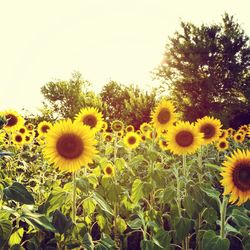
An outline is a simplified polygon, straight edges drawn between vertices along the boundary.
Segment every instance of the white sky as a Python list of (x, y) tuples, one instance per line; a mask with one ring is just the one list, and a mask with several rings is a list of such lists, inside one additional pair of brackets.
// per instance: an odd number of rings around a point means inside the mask
[(33, 112), (41, 105), (42, 96), (40, 92), (41, 86), (50, 81), (56, 79), (68, 80), (74, 70), (80, 71), (85, 79), (93, 83), (94, 88), (97, 92), (111, 79), (124, 84), (138, 84), (141, 88), (155, 85), (157, 83), (152, 81), (150, 72), (160, 63), (167, 39), (179, 28), (180, 20), (192, 22), (196, 24), (217, 22), (221, 21), (221, 17), (224, 12), (234, 15), (245, 31), (250, 37), (250, 18), (249, 12), (250, 0), (212, 0), (208, 1), (194, 0), (177, 0), (173, 1), (163, 0), (54, 0), (0, 0), (0, 110), (11, 108), (19, 111), (23, 108)]

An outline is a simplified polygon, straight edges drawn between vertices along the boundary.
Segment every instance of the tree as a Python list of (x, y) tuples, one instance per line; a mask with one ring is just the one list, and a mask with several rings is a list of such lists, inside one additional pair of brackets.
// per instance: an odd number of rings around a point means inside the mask
[(144, 122), (150, 122), (150, 115), (151, 111), (155, 104), (157, 92), (154, 88), (150, 93), (143, 91), (139, 88), (131, 85), (127, 86), (120, 84), (114, 81), (111, 81), (105, 85), (102, 89), (100, 94), (102, 101), (106, 104), (107, 108), (107, 117), (110, 122), (116, 119), (122, 120), (126, 125), (133, 125), (137, 129), (139, 129), (140, 124)]
[(177, 107), (183, 114), (183, 118), (190, 121), (194, 121), (198, 118), (208, 115), (220, 118), (224, 124), (228, 125), (236, 126), (237, 121), (237, 117), (240, 113), (245, 120), (240, 123), (250, 123), (250, 117), (248, 113), (250, 106), (249, 96), (250, 76), (250, 54), (249, 39), (241, 28), (239, 24), (235, 22), (233, 16), (224, 13), (221, 24), (205, 25), (197, 26), (191, 23), (181, 23), (181, 31), (176, 33), (167, 43), (162, 64), (157, 69), (155, 74), (157, 78), (161, 79), (163, 86), (167, 87)]
[(69, 118), (73, 119), (80, 109), (86, 107), (95, 107), (105, 115), (106, 111), (106, 108), (103, 104), (99, 96), (98, 96), (92, 91), (88, 88), (92, 85), (88, 81), (84, 80), (79, 72), (72, 73), (72, 78), (68, 81), (56, 80), (58, 81), (52, 81), (44, 85), (41, 89), (41, 91), (45, 99), (43, 106), (40, 110), (46, 120), (55, 120), (59, 118)]

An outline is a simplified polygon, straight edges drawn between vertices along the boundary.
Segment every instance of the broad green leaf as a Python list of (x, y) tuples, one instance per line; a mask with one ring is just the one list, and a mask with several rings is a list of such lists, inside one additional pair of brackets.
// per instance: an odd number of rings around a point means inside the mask
[(96, 219), (97, 223), (101, 230), (103, 230), (107, 222), (106, 223), (106, 218), (103, 216), (99, 214), (96, 216)]
[(84, 212), (89, 215), (94, 213), (96, 205), (96, 200), (94, 198), (90, 197), (89, 197), (85, 199), (82, 204), (83, 206)]
[(22, 214), (22, 216), (27, 222), (27, 223), (31, 224), (36, 227), (42, 230), (45, 230), (55, 232), (56, 230), (52, 224), (49, 221), (45, 215), (36, 213), (31, 213), (25, 212), (27, 213)]
[(93, 243), (91, 235), (88, 233), (86, 233), (83, 238), (83, 243), (84, 249), (89, 250), (93, 250), (94, 248), (94, 243)]
[(112, 240), (110, 236), (103, 233), (102, 234), (101, 239), (95, 247), (94, 249), (97, 250), (113, 250), (117, 249), (117, 248), (114, 241)]
[(145, 159), (143, 155), (138, 155), (134, 157), (130, 160), (129, 165), (132, 167), (138, 167)]
[(153, 250), (155, 249), (155, 245), (153, 241), (149, 240), (141, 240), (140, 245), (141, 250)]
[(76, 178), (76, 187), (80, 189), (81, 191), (85, 193), (89, 190), (89, 185), (90, 187), (89, 183), (88, 178), (83, 177), (81, 178)]
[(215, 209), (211, 208), (207, 208), (204, 212), (203, 214), (203, 218), (209, 223), (212, 224), (216, 223), (216, 222), (218, 219), (217, 213)]
[(69, 219), (63, 214), (58, 210), (56, 210), (53, 215), (52, 223), (53, 225), (60, 234), (62, 234), (66, 232), (72, 225), (72, 221), (69, 217)]
[(202, 249), (205, 250), (228, 250), (230, 245), (230, 242), (227, 238), (223, 239), (219, 236), (213, 231), (211, 230), (209, 230), (204, 233), (202, 241)]
[(108, 213), (113, 216), (113, 212), (110, 206), (109, 205), (98, 193), (94, 192), (93, 193), (93, 197), (94, 199), (97, 203), (100, 208), (104, 211)]
[(3, 219), (1, 219), (0, 222), (0, 243), (2, 239), (3, 240), (4, 240), (8, 239), (11, 233), (12, 229), (12, 224), (9, 220)]
[(241, 227), (248, 226), (249, 228), (250, 224), (250, 219), (246, 213), (247, 212), (244, 212), (238, 209), (233, 209), (232, 214), (231, 214), (233, 221), (239, 226)]
[(220, 192), (214, 189), (208, 188), (204, 188), (203, 186), (202, 190), (210, 197), (216, 200), (220, 208), (221, 201), (220, 200)]
[(189, 233), (192, 228), (192, 221), (190, 219), (182, 217), (176, 217), (174, 221), (174, 227), (176, 231), (176, 238), (178, 242), (181, 242)]
[(134, 203), (138, 203), (140, 199), (144, 196), (143, 189), (143, 183), (140, 179), (136, 179), (133, 183), (132, 186), (132, 190), (131, 199)]
[(173, 186), (168, 186), (170, 187), (165, 188), (162, 192), (161, 198), (160, 199), (161, 203), (168, 203), (172, 201), (176, 196), (176, 191), (171, 187)]
[(21, 183), (15, 182), (10, 186), (8, 187), (3, 190), (4, 194), (8, 200), (12, 200), (25, 204), (34, 204), (35, 202), (33, 197), (28, 191)]
[(142, 222), (140, 218), (137, 218), (131, 221), (129, 221), (127, 222), (128, 226), (132, 229), (140, 229), (142, 226)]
[(119, 215), (116, 219), (116, 223), (117, 227), (119, 233), (121, 234), (127, 229), (127, 225), (124, 219), (122, 219)]
[(116, 167), (120, 172), (123, 171), (126, 165), (126, 163), (124, 159), (122, 158), (117, 158), (115, 161), (115, 165)]
[(157, 241), (157, 245), (160, 245), (161, 249), (168, 250), (170, 249), (170, 244), (171, 238), (169, 234), (170, 233), (162, 229), (159, 229), (156, 233), (153, 239), (156, 244)]
[(22, 228), (20, 228), (18, 229), (12, 233), (10, 237), (8, 242), (9, 246), (14, 246), (12, 245), (18, 244), (20, 243), (23, 237), (24, 231), (24, 229)]
[(184, 196), (183, 205), (187, 213), (190, 218), (193, 218), (194, 214), (196, 211), (197, 207), (196, 203), (192, 197), (190, 196), (186, 196), (185, 198)]

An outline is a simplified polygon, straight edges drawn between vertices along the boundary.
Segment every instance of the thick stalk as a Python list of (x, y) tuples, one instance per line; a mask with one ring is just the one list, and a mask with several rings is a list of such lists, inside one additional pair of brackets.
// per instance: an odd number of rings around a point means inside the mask
[(187, 173), (187, 167), (186, 160), (186, 156), (184, 153), (183, 158), (183, 174), (185, 178), (185, 182), (186, 181)]
[(221, 225), (220, 230), (220, 236), (223, 240), (226, 236), (225, 234), (226, 218), (226, 211), (228, 202), (228, 198), (225, 196), (223, 196), (223, 200), (221, 204), (220, 210), (221, 220), (220, 225), (221, 223), (220, 227)]
[(72, 176), (73, 188), (72, 203), (72, 220), (74, 224), (76, 221), (76, 172), (72, 172)]
[(197, 158), (198, 162), (198, 178), (200, 184), (202, 181), (202, 171), (203, 173), (202, 168), (202, 147), (200, 147), (200, 149), (198, 151), (198, 160)]

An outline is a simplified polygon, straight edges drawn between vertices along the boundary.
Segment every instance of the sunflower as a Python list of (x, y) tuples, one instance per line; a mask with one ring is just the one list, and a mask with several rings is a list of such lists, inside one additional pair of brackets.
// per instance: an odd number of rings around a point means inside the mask
[(111, 133), (105, 132), (103, 135), (104, 140), (107, 142), (112, 142), (114, 139)]
[(244, 130), (246, 133), (248, 130), (248, 125), (243, 125), (241, 126), (240, 126), (239, 130)]
[(218, 140), (216, 144), (216, 147), (218, 151), (226, 151), (224, 150), (228, 149), (229, 145), (228, 141), (226, 139), (222, 138), (223, 139)]
[(168, 149), (168, 144), (166, 140), (166, 139), (161, 138), (158, 143), (160, 148), (164, 151)]
[(228, 131), (224, 129), (221, 129), (220, 132), (219, 139), (226, 139), (228, 136)]
[(51, 123), (46, 121), (43, 121), (39, 123), (37, 127), (37, 131), (39, 135), (39, 136), (43, 136), (47, 134), (49, 130), (52, 126), (52, 125)]
[(119, 138), (122, 138), (124, 134), (124, 131), (122, 130), (116, 133)]
[(223, 178), (220, 183), (224, 186), (224, 195), (231, 194), (229, 202), (234, 203), (239, 206), (245, 202), (250, 198), (250, 150), (243, 151), (239, 150), (232, 152), (231, 156), (227, 156), (227, 159), (223, 163), (221, 170), (221, 175)]
[(146, 134), (146, 137), (149, 139), (154, 140), (152, 139), (156, 140), (158, 139), (158, 137), (159, 133), (155, 130), (148, 130)]
[(83, 126), (82, 124), (74, 122), (74, 123), (70, 120), (64, 120), (56, 123), (48, 132), (46, 137), (47, 143), (43, 151), (46, 158), (48, 159), (49, 163), (54, 163), (60, 170), (73, 172), (79, 169), (83, 166), (92, 163), (97, 151), (95, 147), (96, 142), (93, 131), (87, 126)]
[(146, 141), (146, 135), (142, 135), (144, 134), (140, 135), (141, 139), (141, 141)]
[(232, 128), (228, 128), (227, 131), (228, 131), (228, 135), (231, 136), (232, 136), (234, 129)]
[(114, 166), (110, 163), (108, 163), (104, 168), (103, 170), (105, 175), (110, 176), (114, 176), (115, 172)]
[(111, 124), (111, 128), (113, 132), (116, 132), (123, 131), (124, 127), (124, 126), (123, 122), (122, 122), (118, 120), (114, 120)]
[(34, 130), (34, 125), (31, 123), (29, 123), (25, 125), (27, 129), (27, 130), (32, 131)]
[(151, 125), (148, 123), (145, 122), (140, 125), (140, 129), (143, 134), (146, 134), (147, 132), (147, 131), (152, 129)]
[(25, 126), (21, 126), (18, 131), (19, 133), (23, 134), (23, 135), (27, 133), (27, 128)]
[(220, 129), (222, 125), (220, 121), (220, 120), (210, 117), (206, 116), (201, 119), (198, 119), (196, 125), (196, 127), (200, 133), (203, 133), (204, 143), (204, 144), (208, 144), (213, 142), (219, 139), (220, 133)]
[(134, 130), (135, 130), (133, 125), (128, 125), (125, 129), (126, 132), (134, 132)]
[(125, 146), (131, 149), (134, 149), (138, 147), (140, 143), (141, 138), (139, 137), (141, 136), (134, 132), (129, 132), (127, 133), (126, 134), (123, 139)]
[(75, 121), (81, 124), (89, 126), (93, 131), (97, 132), (101, 130), (103, 125), (103, 116), (101, 112), (98, 112), (98, 110), (96, 108), (90, 107), (88, 108), (81, 109), (81, 110), (78, 114), (75, 119)]
[(172, 102), (166, 100), (162, 100), (157, 106), (153, 112), (152, 111), (151, 117), (154, 127), (158, 130), (162, 130), (166, 129), (170, 126), (176, 121), (176, 117), (174, 105), (173, 106)]
[(25, 140), (24, 135), (23, 135), (19, 133), (16, 133), (12, 135), (12, 140), (14, 144), (20, 146), (24, 144)]
[(240, 133), (236, 133), (233, 137), (234, 141), (240, 143), (242, 143), (244, 141), (245, 137), (246, 136)]
[(108, 129), (108, 123), (104, 121), (103, 121), (101, 130), (104, 132), (105, 131)]
[(203, 141), (203, 134), (198, 131), (196, 127), (188, 122), (179, 122), (174, 126), (170, 127), (167, 135), (166, 136), (166, 140), (168, 144), (167, 148), (173, 153), (179, 155), (191, 154), (195, 152), (200, 146)]
[(6, 122), (4, 128), (7, 131), (13, 131), (17, 130), (24, 124), (24, 120), (22, 116), (15, 111), (11, 110), (2, 111), (0, 115), (5, 117), (6, 118)]

